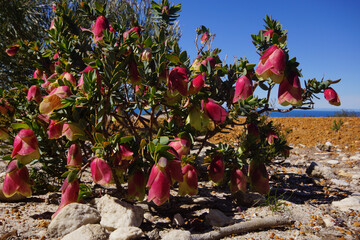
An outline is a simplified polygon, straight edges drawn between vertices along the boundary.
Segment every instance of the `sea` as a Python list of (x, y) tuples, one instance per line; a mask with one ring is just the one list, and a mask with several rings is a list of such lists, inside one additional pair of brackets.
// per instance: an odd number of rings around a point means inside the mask
[(360, 109), (348, 110), (349, 109), (343, 110), (320, 110), (312, 109), (310, 110), (293, 110), (289, 112), (285, 113), (275, 112), (271, 112), (269, 116), (272, 117), (350, 117), (360, 117)]

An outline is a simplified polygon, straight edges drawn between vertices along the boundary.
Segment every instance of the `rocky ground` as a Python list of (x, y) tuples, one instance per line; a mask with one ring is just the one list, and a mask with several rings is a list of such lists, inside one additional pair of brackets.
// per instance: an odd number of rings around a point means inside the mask
[[(271, 193), (265, 197), (252, 193), (242, 196), (232, 197), (228, 188), (220, 188), (205, 182), (200, 182), (199, 195), (193, 198), (177, 196), (176, 191), (171, 192), (173, 196), (168, 203), (160, 207), (145, 202), (137, 203), (135, 208), (113, 198), (113, 187), (95, 189), (96, 199), (90, 199), (84, 204), (70, 206), (66, 213), (61, 213), (65, 220), (51, 221), (51, 216), (58, 208), (59, 193), (49, 193), (45, 195), (38, 195), (21, 201), (0, 203), (0, 239), (110, 239), (122, 239), (138, 238), (143, 239), (207, 239), (246, 239), (360, 239), (360, 118), (278, 118), (273, 121), (279, 123), (288, 134), (289, 143), (294, 147), (288, 159), (276, 159), (269, 169), (271, 177)], [(342, 120), (343, 124), (338, 131), (330, 130), (334, 121)], [(234, 135), (215, 136), (229, 142), (234, 142)], [(219, 233), (229, 232), (228, 236), (219, 236)], [(82, 224), (85, 225), (76, 231), (69, 233)], [(97, 237), (90, 238), (91, 233)]]

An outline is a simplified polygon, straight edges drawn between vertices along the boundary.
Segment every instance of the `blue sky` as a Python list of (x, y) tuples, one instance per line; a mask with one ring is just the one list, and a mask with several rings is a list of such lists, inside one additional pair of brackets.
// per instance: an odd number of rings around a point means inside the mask
[[(222, 49), (220, 57), (223, 61), (227, 54), (226, 64), (232, 64), (234, 58), (246, 57), (252, 63), (258, 63), (259, 58), (251, 41), (251, 34), (257, 34), (259, 30), (264, 29), (264, 24), (263, 20), (266, 14), (271, 15), (275, 19), (279, 20), (284, 29), (288, 29), (288, 45), (290, 57), (297, 57), (303, 76), (301, 81), (316, 77), (320, 81), (322, 77), (333, 80), (341, 78), (341, 82), (332, 86), (338, 93), (342, 103), (340, 107), (334, 107), (324, 100), (322, 93), (315, 105), (315, 109), (330, 108), (339, 109), (360, 109), (360, 58), (360, 0), (308, 0), (266, 1), (262, 0), (254, 1), (228, 0), (195, 0), (191, 1), (173, 1), (182, 4), (182, 11), (179, 18), (182, 31), (182, 37), (179, 44), (183, 50), (187, 50), (193, 60), (196, 56), (196, 49), (194, 43), (196, 28), (203, 24), (217, 35), (212, 46)], [(276, 90), (272, 97), (274, 101), (277, 96)]]

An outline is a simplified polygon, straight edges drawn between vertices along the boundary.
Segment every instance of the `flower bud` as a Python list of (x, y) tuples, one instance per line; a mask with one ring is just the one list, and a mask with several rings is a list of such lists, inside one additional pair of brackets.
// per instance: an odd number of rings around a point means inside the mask
[(192, 196), (197, 194), (198, 192), (198, 179), (196, 170), (192, 165), (188, 164), (182, 168), (183, 180), (183, 181), (179, 183), (179, 195), (184, 196), (188, 194), (188, 195)]
[(260, 58), (260, 60), (257, 68), (256, 69), (256, 73), (259, 79), (261, 80), (265, 80), (269, 78), (276, 83), (280, 83), (283, 81), (284, 73), (284, 72), (286, 65), (285, 60), (286, 62), (284, 51), (276, 45), (273, 45), (265, 51), (263, 55)]
[(283, 106), (293, 105), (294, 106), (301, 106), (302, 104), (302, 90), (299, 79), (296, 73), (292, 72), (290, 75), (284, 78), (279, 87), (278, 94), (278, 103), (282, 105)]
[(67, 86), (62, 86), (56, 88), (49, 93), (49, 95), (44, 97), (42, 102), (41, 102), (39, 107), (40, 113), (45, 114), (50, 114), (55, 110), (62, 108), (64, 104), (62, 104), (62, 100), (72, 95), (72, 94), (69, 87)]
[(51, 120), (49, 124), (47, 134), (48, 132), (48, 138), (51, 139), (57, 139), (61, 137), (62, 136), (63, 128), (63, 123), (59, 123), (59, 121), (55, 120)]
[(205, 84), (206, 74), (207, 73), (201, 73), (203, 74), (198, 74), (191, 82), (191, 83), (188, 94), (195, 94), (199, 92)]
[(13, 149), (11, 156), (13, 158), (17, 158), (19, 162), (23, 164), (27, 164), (33, 160), (34, 159), (38, 159), (40, 156), (37, 139), (32, 129), (22, 129), (16, 136), (14, 140)]
[(208, 169), (209, 170), (209, 174), (210, 180), (217, 184), (220, 184), (224, 178), (225, 166), (223, 159), (221, 154), (218, 154), (213, 157), (213, 158)]
[(14, 194), (18, 193), (24, 196), (29, 197), (32, 195), (29, 173), (27, 167), (25, 166), (19, 169), (17, 166), (17, 161), (13, 160), (14, 161), (11, 161), (7, 167), (2, 189), (2, 191), (7, 198), (12, 197)]
[(28, 90), (27, 95), (27, 99), (29, 102), (34, 100), (35, 101), (38, 103), (40, 103), (42, 101), (40, 88), (36, 85), (32, 85)]
[(128, 193), (129, 197), (133, 199), (138, 199), (136, 200), (141, 201), (144, 199), (145, 195), (145, 183), (146, 185), (144, 173), (140, 170), (136, 170), (132, 175), (131, 174), (128, 180)]
[(204, 44), (207, 40), (208, 42), (209, 36), (210, 35), (206, 32), (204, 32), (201, 37), (201, 44)]
[(79, 168), (82, 164), (82, 156), (80, 146), (77, 144), (72, 144), (69, 149), (67, 157), (67, 165), (70, 166), (79, 166)]
[(334, 88), (328, 87), (329, 88), (325, 89), (324, 94), (325, 99), (332, 105), (339, 106), (341, 103), (338, 95), (335, 90), (332, 89)]
[(190, 147), (191, 143), (189, 139), (188, 138), (183, 136), (184, 137), (179, 138), (175, 138), (173, 141), (168, 144), (170, 146), (176, 151), (179, 156), (179, 159), (181, 159), (183, 155), (186, 155), (190, 153)]
[(67, 139), (71, 141), (74, 141), (78, 139), (80, 135), (81, 136), (84, 136), (84, 132), (83, 131), (78, 125), (73, 123), (74, 124), (64, 124), (62, 130), (62, 136), (66, 136)]
[(112, 172), (110, 167), (106, 161), (100, 158), (96, 158), (90, 163), (92, 177), (94, 182), (98, 184), (103, 185), (108, 184), (112, 182)]
[(74, 76), (70, 73), (66, 72), (65, 72), (62, 74), (63, 80), (65, 83), (66, 81), (70, 83), (71, 85), (76, 86), (76, 80)]
[(268, 193), (270, 189), (269, 184), (269, 176), (265, 167), (264, 163), (257, 163), (253, 161), (252, 161), (249, 166), (249, 176), (252, 189), (252, 190), (257, 192), (261, 194), (266, 194)]
[(205, 104), (205, 107), (207, 115), (216, 123), (219, 124), (223, 124), (225, 121), (228, 115), (228, 113), (223, 107), (218, 104), (212, 99), (209, 98), (206, 102), (204, 101), (201, 103)]
[(43, 71), (39, 69), (36, 69), (33, 74), (33, 78), (37, 79), (41, 79), (43, 76)]
[(247, 188), (247, 184), (246, 171), (245, 167), (242, 167), (242, 169), (236, 168), (233, 169), (230, 178), (230, 189), (232, 193), (237, 193), (235, 192), (241, 191), (244, 193), (246, 193)]
[(58, 213), (59, 213), (62, 208), (71, 203), (77, 202), (79, 191), (79, 184), (78, 179), (76, 179), (73, 181), (69, 183), (67, 179), (68, 178), (66, 178), (61, 188), (60, 189), (62, 193), (61, 198), (61, 202), (57, 210), (52, 216), (53, 219)]
[(243, 99), (243, 100), (246, 99), (253, 94), (252, 80), (248, 77), (248, 74), (237, 79), (236, 85), (235, 88), (235, 92), (233, 100), (233, 103), (236, 103), (238, 100)]
[(148, 197), (148, 202), (152, 201), (157, 205), (159, 206), (166, 202), (169, 198), (170, 194), (171, 179), (166, 170), (158, 164), (152, 167), (148, 181), (146, 186), (149, 188)]
[(271, 39), (272, 35), (273, 37), (274, 31), (273, 29), (270, 29), (266, 31), (262, 34), (265, 36), (269, 36)]
[(8, 56), (13, 56), (17, 53), (19, 49), (19, 45), (15, 44), (17, 45), (10, 46), (12, 47), (6, 49), (6, 52)]
[(209, 63), (211, 68), (214, 68), (216, 64), (216, 61), (214, 57), (208, 57), (200, 63), (203, 64), (201, 65), (207, 66), (208, 61)]

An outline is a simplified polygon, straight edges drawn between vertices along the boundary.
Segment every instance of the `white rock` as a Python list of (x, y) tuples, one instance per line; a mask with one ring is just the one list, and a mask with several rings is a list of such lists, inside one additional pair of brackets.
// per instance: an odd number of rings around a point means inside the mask
[(109, 234), (104, 227), (103, 227), (99, 224), (88, 224), (83, 226), (82, 226), (74, 231), (64, 236), (61, 240), (106, 240), (109, 238)]
[(339, 164), (339, 161), (337, 160), (328, 160), (327, 163), (331, 165), (334, 165)]
[(69, 233), (84, 225), (89, 224), (94, 224), (100, 222), (100, 216), (99, 212), (95, 209), (87, 205), (83, 204), (76, 203), (72, 203), (65, 206), (55, 217), (48, 226), (47, 237), (51, 238), (52, 237), (60, 237), (64, 236)]
[(106, 195), (97, 200), (96, 198), (96, 203), (98, 211), (99, 211), (101, 216), (101, 220), (100, 224), (107, 229), (112, 231), (121, 227), (125, 227), (132, 226), (139, 227), (143, 221), (144, 215), (144, 210), (140, 207), (131, 205), (131, 204), (121, 201), (119, 199)]
[(354, 179), (360, 179), (360, 174), (355, 174), (351, 177)]
[(136, 227), (131, 227), (120, 227), (110, 234), (109, 240), (127, 240), (136, 239), (140, 238), (143, 234), (142, 230), (140, 228)]
[(338, 186), (347, 186), (351, 185), (346, 181), (344, 180), (334, 179), (329, 180), (334, 184)]
[(208, 214), (207, 214), (205, 218), (208, 223), (212, 226), (220, 227), (228, 225), (232, 223), (233, 223), (233, 219), (226, 216), (224, 213), (217, 209), (210, 209)]
[(358, 155), (354, 155), (349, 158), (349, 160), (360, 160), (360, 154), (356, 154)]
[(171, 231), (164, 233), (162, 232), (160, 233), (161, 237), (162, 240), (191, 240), (191, 233), (189, 231), (177, 230), (171, 230)]
[(331, 169), (331, 168), (323, 166), (322, 164), (314, 162), (311, 162), (310, 166), (306, 169), (306, 172), (309, 176), (321, 178), (330, 179), (335, 177), (335, 175)]
[(18, 193), (16, 193), (12, 196), (8, 198), (4, 196), (2, 189), (4, 180), (6, 173), (4, 172), (0, 174), (0, 201), (3, 202), (10, 202), (19, 201), (25, 199), (26, 197)]
[(347, 211), (351, 209), (360, 211), (360, 196), (352, 196), (348, 197), (339, 201), (336, 201), (332, 202), (332, 205), (338, 208), (343, 211)]
[(329, 215), (324, 215), (322, 218), (327, 228), (328, 227), (333, 227), (335, 224), (335, 220)]

